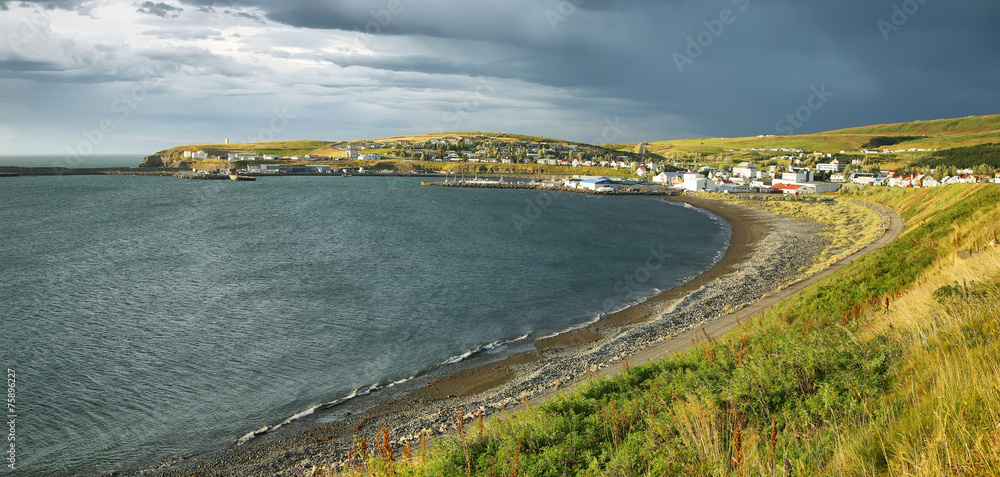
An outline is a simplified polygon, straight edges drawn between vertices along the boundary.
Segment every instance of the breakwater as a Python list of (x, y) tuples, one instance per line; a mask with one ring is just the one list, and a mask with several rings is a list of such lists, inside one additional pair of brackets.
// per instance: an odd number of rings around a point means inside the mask
[(171, 177), (183, 179), (202, 180), (231, 180), (228, 174), (223, 175), (221, 174), (208, 174), (189, 171), (183, 171), (171, 174)]
[(567, 192), (600, 195), (638, 195), (661, 196), (678, 196), (682, 193), (676, 190), (658, 191), (642, 191), (618, 189), (613, 191), (598, 191), (581, 188), (571, 188), (551, 183), (528, 182), (530, 183), (515, 182), (471, 181), (456, 181), (452, 182), (438, 181), (422, 181), (421, 185), (427, 186), (450, 187), (503, 189), (520, 189)]

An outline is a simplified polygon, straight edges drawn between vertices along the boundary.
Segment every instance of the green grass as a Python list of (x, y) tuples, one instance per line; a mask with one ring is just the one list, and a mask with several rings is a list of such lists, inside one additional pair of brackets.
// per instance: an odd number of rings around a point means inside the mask
[(226, 144), (207, 144), (183, 146), (174, 149), (181, 151), (204, 151), (211, 155), (218, 155), (223, 156), (230, 152), (253, 152), (261, 154), (284, 156), (309, 155), (318, 149), (331, 145), (326, 141), (283, 141), (281, 142)]
[[(390, 467), (373, 456), (372, 475), (583, 476), (698, 475), (1000, 475), (1000, 312), (995, 305), (1000, 297), (1000, 253), (986, 244), (1000, 229), (1000, 186), (972, 185), (921, 190), (884, 190), (866, 197), (898, 209), (908, 224), (901, 238), (872, 253), (721, 338), (698, 342), (689, 350), (614, 377), (591, 380), (581, 388), (533, 408), (495, 417), (478, 429), (470, 425), (429, 454)], [(974, 289), (967, 297), (933, 292), (974, 279)], [(968, 260), (955, 260), (957, 251), (982, 250)]]
[[(784, 148), (795, 148), (810, 152), (836, 153), (840, 151), (857, 152), (872, 145), (872, 141), (885, 143), (887, 138), (908, 139), (901, 143), (884, 147), (890, 149), (946, 149), (973, 146), (1000, 141), (1000, 115), (867, 126), (810, 134), (789, 136), (688, 139), (650, 142), (646, 150), (652, 154), (670, 159), (699, 158), (703, 162), (712, 164), (725, 165), (719, 156), (728, 155), (730, 165), (746, 160), (760, 160), (762, 154), (746, 151), (753, 148), (771, 149)], [(929, 156), (930, 152), (904, 152), (895, 157), (879, 156), (885, 168), (899, 168)], [(638, 144), (615, 145), (616, 150), (637, 152)], [(771, 152), (763, 156), (787, 155), (789, 153)]]

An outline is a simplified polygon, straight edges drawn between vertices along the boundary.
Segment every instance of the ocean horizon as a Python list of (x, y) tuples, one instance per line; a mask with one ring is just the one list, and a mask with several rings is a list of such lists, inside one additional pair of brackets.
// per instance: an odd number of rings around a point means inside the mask
[(84, 168), (127, 167), (137, 167), (146, 155), (142, 154), (99, 154), (85, 156), (51, 155), (0, 155), (0, 167), (6, 166), (13, 167), (51, 167)]

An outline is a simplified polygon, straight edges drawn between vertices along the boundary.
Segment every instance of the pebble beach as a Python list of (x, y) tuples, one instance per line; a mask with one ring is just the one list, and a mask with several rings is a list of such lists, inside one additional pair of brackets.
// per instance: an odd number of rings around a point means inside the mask
[(285, 426), (211, 452), (171, 457), (152, 468), (118, 471), (105, 475), (200, 475), (225, 476), (274, 475), (287, 476), (306, 475), (316, 466), (339, 468), (349, 457), (358, 435), (374, 443), (383, 426), (399, 450), (406, 444), (418, 449), (422, 435), (432, 438), (456, 430), (460, 414), (466, 426), (479, 417), (513, 410), (527, 402), (537, 402), (595, 374), (601, 374), (642, 352), (751, 304), (796, 279), (815, 260), (825, 245), (815, 225), (802, 220), (769, 214), (715, 200), (680, 197), (670, 199), (708, 210), (729, 222), (732, 233), (728, 250), (715, 266), (698, 277), (646, 301), (606, 315), (585, 327), (536, 341), (530, 338), (508, 345), (517, 352), (506, 356), (481, 356), (457, 366), (432, 372), (403, 386), (381, 390), (345, 406), (319, 410)]

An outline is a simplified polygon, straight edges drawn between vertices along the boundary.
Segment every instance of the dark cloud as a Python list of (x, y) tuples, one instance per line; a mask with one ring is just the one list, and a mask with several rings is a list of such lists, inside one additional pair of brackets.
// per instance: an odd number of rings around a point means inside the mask
[(164, 18), (169, 17), (174, 18), (178, 17), (183, 10), (183, 8), (177, 7), (161, 2), (153, 3), (155, 2), (147, 1), (137, 5), (138, 7), (137, 12), (158, 16)]
[(55, 9), (72, 10), (81, 10), (83, 5), (89, 2), (91, 0), (23, 0), (16, 2), (6, 1), (8, 2), (1, 2), (5, 4), (15, 3), (21, 6), (32, 6), (39, 7), (50, 10)]
[(58, 71), (59, 66), (48, 62), (41, 62), (22, 59), (0, 59), (0, 74), (5, 73), (47, 72)]
[[(149, 46), (133, 53), (140, 61), (186, 71), (224, 83), (260, 79), (262, 91), (281, 98), (291, 88), (320, 99), (344, 94), (365, 97), (367, 123), (351, 124), (351, 131), (384, 127), (386, 119), (403, 112), (438, 118), (481, 78), (495, 78), (502, 86), (474, 115), (484, 126), (518, 124), (510, 118), (549, 115), (537, 133), (588, 141), (599, 133), (574, 128), (591, 123), (598, 132), (608, 117), (630, 125), (628, 140), (652, 140), (683, 136), (731, 136), (775, 133), (776, 121), (805, 103), (815, 87), (833, 94), (797, 132), (809, 132), (862, 124), (1000, 112), (1000, 30), (993, 25), (1000, 16), (1000, 1), (841, 0), (827, 3), (796, 0), (629, 0), (479, 0), (472, 2), (437, 0), (174, 0), (172, 4), (148, 2), (135, 5), (144, 13), (167, 19), (185, 9), (198, 14), (168, 22), (149, 17), (142, 28), (153, 42), (213, 41), (219, 48), (193, 42), (184, 48)], [(79, 77), (81, 82), (107, 77), (124, 61), (95, 50), (94, 58), (72, 63), (80, 75), (58, 72), (60, 61), (22, 58), (0, 63), (4, 76)], [(28, 5), (41, 9), (87, 10), (89, 2), (69, 0), (0, 2), (0, 8)], [(292, 64), (304, 70), (287, 73), (271, 63)], [(270, 26), (259, 36), (256, 22)], [(240, 34), (221, 25), (240, 25)]]
[[(997, 97), (1000, 33), (990, 24), (1000, 16), (1000, 4), (993, 2), (910, 2), (908, 16), (894, 10), (903, 3), (854, 0), (803, 3), (797, 0), (724, 0), (713, 2), (584, 2), (570, 9), (565, 2), (491, 2), (457, 5), (440, 2), (403, 2), (394, 14), (384, 2), (347, 3), (296, 1), (261, 6), (272, 21), (303, 28), (365, 32), (375, 49), (391, 44), (378, 38), (403, 38), (415, 45), (432, 45), (440, 54), (428, 57), (421, 47), (414, 54), (328, 57), (329, 61), (342, 66), (360, 66), (401, 73), (496, 75), (554, 87), (579, 89), (582, 95), (619, 98), (656, 110), (685, 116), (701, 134), (771, 133), (776, 120), (805, 102), (812, 88), (824, 85), (836, 93), (800, 132), (878, 121), (905, 120), (912, 117), (962, 115), (963, 111), (984, 112), (1000, 110)], [(691, 60), (679, 68), (675, 52)]]

